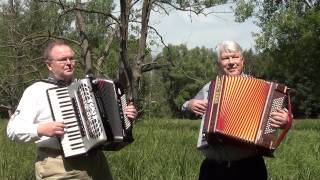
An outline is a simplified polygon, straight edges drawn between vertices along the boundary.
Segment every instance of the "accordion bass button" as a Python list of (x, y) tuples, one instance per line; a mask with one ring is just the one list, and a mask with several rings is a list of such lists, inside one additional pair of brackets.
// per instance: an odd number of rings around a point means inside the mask
[(92, 84), (98, 84), (98, 81), (95, 79), (96, 80), (92, 80)]

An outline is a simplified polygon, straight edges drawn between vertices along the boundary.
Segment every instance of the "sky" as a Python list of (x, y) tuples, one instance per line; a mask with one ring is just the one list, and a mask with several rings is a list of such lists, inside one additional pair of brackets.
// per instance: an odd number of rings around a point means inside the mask
[[(185, 44), (189, 49), (197, 46), (202, 47), (210, 48), (214, 49), (218, 43), (224, 40), (235, 40), (241, 45), (243, 49), (247, 49), (254, 48), (255, 43), (252, 34), (254, 32), (259, 32), (259, 28), (254, 24), (252, 18), (242, 23), (235, 23), (233, 13), (218, 13), (206, 16), (202, 15), (198, 16), (189, 14), (191, 12), (172, 11), (167, 15), (152, 12), (150, 19), (150, 25), (156, 28), (157, 30), (162, 36), (166, 44), (171, 44), (176, 45), (181, 44)], [(213, 10), (217, 12), (231, 12), (230, 5), (215, 6)], [(154, 54), (161, 52), (162, 47), (153, 46), (152, 49)]]

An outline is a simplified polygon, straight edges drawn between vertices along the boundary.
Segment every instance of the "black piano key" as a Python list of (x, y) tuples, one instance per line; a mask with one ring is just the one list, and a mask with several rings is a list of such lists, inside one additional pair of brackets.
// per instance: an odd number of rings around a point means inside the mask
[(69, 107), (73, 106), (72, 105), (71, 103), (69, 104), (61, 105), (60, 108)]
[(65, 117), (66, 115), (66, 117), (71, 115), (75, 116), (75, 113), (74, 112), (71, 112), (67, 113), (62, 113), (62, 116)]
[(66, 133), (68, 137), (70, 137), (81, 136), (82, 137), (80, 133), (81, 132), (75, 132), (71, 133)]
[(71, 147), (72, 151), (73, 150), (79, 149), (85, 147), (83, 145), (81, 146), (75, 147)]
[(74, 109), (72, 107), (71, 109), (67, 109), (61, 110), (62, 114), (64, 112), (74, 112)]
[(77, 116), (74, 114), (70, 116), (66, 116), (62, 118), (66, 120), (74, 118)]
[(59, 104), (71, 103), (71, 101), (70, 100), (66, 100), (64, 101), (60, 101)]
[(60, 95), (62, 96), (57, 96), (58, 100), (59, 99), (69, 98), (71, 96), (67, 95)]
[(65, 128), (69, 129), (67, 128), (78, 127), (78, 125), (76, 124), (68, 125), (68, 123), (65, 127)]
[(71, 143), (70, 146), (74, 146), (81, 145), (84, 143), (79, 142), (77, 143)]
[(75, 141), (83, 138), (79, 135), (75, 136), (67, 137), (70, 139), (68, 140), (72, 142), (73, 141)]

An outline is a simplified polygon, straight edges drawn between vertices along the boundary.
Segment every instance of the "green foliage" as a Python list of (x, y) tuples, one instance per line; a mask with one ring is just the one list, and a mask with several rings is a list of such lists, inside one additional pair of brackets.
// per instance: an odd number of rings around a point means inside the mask
[(39, 2), (31, 1), (12, 1), (12, 4), (3, 3), (1, 6), (1, 31), (4, 36), (0, 36), (1, 48), (0, 59), (1, 63), (0, 68), (0, 74), (1, 78), (0, 83), (1, 88), (0, 93), (1, 98), (0, 103), (5, 105), (14, 107), (17, 103), (21, 94), (25, 87), (34, 81), (43, 77), (44, 76), (45, 68), (41, 58), (42, 46), (45, 40), (38, 38), (34, 38), (37, 32), (41, 32), (45, 31), (48, 24), (47, 22), (51, 22), (48, 15), (41, 19), (41, 14), (49, 14), (53, 12), (54, 8), (49, 9), (46, 7), (40, 7)]
[(280, 82), (288, 85), (291, 89), (291, 93), (293, 105), (293, 111), (296, 117), (318, 117), (320, 110), (320, 79), (318, 73), (320, 49), (320, 22), (319, 1), (313, 1), (308, 4), (304, 1), (293, 0), (291, 1), (264, 1), (260, 3), (255, 14), (258, 24), (261, 29), (261, 33), (256, 35), (256, 42), (259, 53), (252, 62), (253, 65), (252, 72), (255, 76), (262, 77), (266, 79)]
[[(58, 3), (25, 0), (27, 1), (17, 1), (1, 2), (0, 14), (1, 14), (0, 20), (1, 30), (0, 40), (1, 44), (0, 49), (0, 76), (2, 77), (0, 81), (0, 104), (13, 107), (16, 106), (23, 91), (26, 87), (35, 81), (47, 77), (47, 68), (43, 62), (42, 55), (44, 47), (50, 36), (55, 37), (60, 37), (71, 40), (78, 40), (78, 33), (75, 26), (75, 16), (73, 11), (64, 12)], [(113, 1), (107, 0), (100, 0), (87, 2), (85, 7), (88, 11), (97, 12), (101, 11), (101, 13), (83, 13), (88, 27), (87, 37), (89, 37), (90, 47), (92, 51), (93, 63), (96, 63), (98, 58), (102, 55), (107, 43), (111, 22), (105, 14), (110, 13), (113, 7)], [(103, 60), (101, 70), (105, 72), (110, 73), (111, 77), (115, 76), (118, 67), (117, 63), (118, 55), (116, 44), (111, 44), (110, 56), (106, 56)], [(77, 66), (76, 77), (83, 78), (84, 69), (83, 54), (79, 52), (80, 46), (70, 43), (76, 51), (79, 62)], [(60, 1), (64, 4), (64, 8), (74, 7), (74, 3), (70, 1)]]
[(238, 0), (237, 2), (236, 0), (235, 17), (236, 17), (235, 21), (240, 22), (241, 22), (245, 21), (248, 17), (252, 16), (256, 2), (257, 1), (251, 0)]
[[(135, 141), (130, 145), (119, 151), (105, 153), (109, 162), (110, 167), (115, 180), (146, 180), (153, 179), (192, 180), (197, 179), (201, 161), (205, 158), (196, 148), (196, 143), (200, 125), (200, 121), (187, 121), (179, 119), (143, 119), (136, 123), (134, 129), (134, 135)], [(320, 137), (320, 120), (296, 120), (291, 129), (284, 140), (275, 152), (275, 158), (265, 158), (270, 180), (275, 179), (297, 179), (301, 180), (320, 179), (320, 143), (318, 142)], [(7, 139), (5, 134), (6, 120), (0, 120), (0, 156), (0, 178), (5, 180), (20, 179), (34, 179), (34, 162), (35, 156), (33, 144), (18, 144)]]
[[(155, 71), (155, 75), (160, 77), (162, 84), (153, 87), (156, 89), (160, 87), (164, 88), (162, 98), (165, 98), (166, 103), (161, 105), (164, 107), (168, 107), (171, 109), (172, 115), (177, 116), (182, 116), (180, 110), (183, 103), (187, 100), (195, 96), (195, 95), (203, 86), (217, 75), (217, 71), (215, 65), (216, 56), (211, 49), (201, 48), (196, 48), (188, 50), (185, 45), (171, 46), (171, 45), (167, 48), (163, 49), (162, 54), (157, 55), (162, 58), (159, 61), (160, 64), (164, 64), (168, 62), (167, 66), (156, 72)], [(160, 98), (154, 97), (156, 99)]]

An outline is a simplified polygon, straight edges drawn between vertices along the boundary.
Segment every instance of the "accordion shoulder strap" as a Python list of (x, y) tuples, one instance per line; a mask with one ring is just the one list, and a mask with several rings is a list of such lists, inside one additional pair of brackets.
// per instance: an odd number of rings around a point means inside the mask
[(57, 80), (51, 77), (49, 77), (45, 79), (42, 79), (39, 81), (43, 82), (56, 85), (59, 87), (64, 87), (68, 85), (63, 81), (61, 80)]

